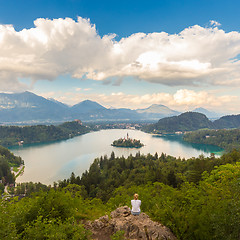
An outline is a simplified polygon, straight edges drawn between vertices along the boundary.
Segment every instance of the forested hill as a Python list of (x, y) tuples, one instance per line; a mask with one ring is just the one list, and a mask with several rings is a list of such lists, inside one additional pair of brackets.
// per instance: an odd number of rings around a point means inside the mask
[(195, 112), (187, 112), (177, 116), (160, 119), (157, 123), (148, 125), (144, 127), (143, 128), (142, 130), (147, 132), (174, 133), (178, 131), (192, 131), (204, 128), (214, 128), (214, 124), (203, 114)]
[(160, 119), (157, 123), (148, 125), (143, 127), (142, 130), (146, 132), (159, 133), (174, 133), (180, 131), (182, 132), (187, 131), (193, 131), (201, 129), (213, 129), (236, 128), (240, 128), (240, 115), (234, 115), (221, 117), (221, 118), (212, 122), (203, 114), (195, 112), (186, 112), (178, 116), (171, 117)]
[(236, 161), (240, 161), (240, 151), (233, 151), (233, 152), (226, 154), (219, 158), (215, 158), (214, 153), (209, 157), (204, 158), (202, 155), (197, 158), (183, 159), (170, 156), (162, 153), (159, 157), (157, 153), (154, 155), (140, 155), (139, 151), (135, 156), (130, 155), (128, 158), (120, 157), (115, 157), (114, 151), (109, 158), (106, 156), (95, 159), (88, 171), (82, 174), (81, 178), (77, 177), (73, 174), (70, 178), (58, 182), (59, 187), (64, 187), (71, 183), (79, 184), (85, 187), (88, 196), (101, 198), (103, 201), (107, 201), (116, 187), (125, 186), (146, 184), (149, 182), (160, 182), (173, 187), (180, 187), (185, 180), (191, 183), (198, 184), (201, 179), (202, 181), (202, 173), (205, 171), (210, 172), (217, 166), (223, 165), (227, 163), (235, 163)]
[(240, 114), (236, 115), (232, 115), (224, 116), (219, 119), (214, 121), (215, 128), (218, 129), (222, 129), (227, 128), (225, 129), (232, 128), (240, 128)]
[(90, 132), (90, 128), (82, 125), (81, 121), (77, 121), (67, 122), (57, 126), (51, 125), (40, 125), (20, 127), (16, 126), (0, 126), (0, 145), (7, 147), (16, 145), (21, 144), (28, 144), (35, 143), (48, 142), (67, 139), (75, 136)]
[(238, 223), (240, 222), (240, 187), (239, 183), (240, 171), (240, 151), (232, 151), (231, 153), (225, 154), (219, 158), (215, 158), (213, 154), (209, 157), (200, 156), (197, 158), (186, 159), (175, 158), (161, 153), (161, 156), (148, 154), (146, 156), (138, 154), (127, 158), (121, 157), (115, 157), (113, 152), (109, 158), (107, 156), (96, 159), (88, 171), (83, 174), (81, 178), (72, 175), (69, 179), (59, 182), (59, 188), (67, 187), (69, 183), (80, 184), (87, 192), (82, 191), (83, 196), (102, 199), (106, 204), (115, 208), (119, 206), (129, 205), (133, 193), (138, 192), (143, 203), (141, 207), (143, 211), (148, 213), (153, 219), (158, 221), (170, 228), (177, 237), (184, 240), (195, 239), (238, 239), (240, 232)]
[[(110, 157), (105, 156), (95, 160), (88, 171), (83, 174), (81, 178), (72, 174), (70, 178), (54, 184), (53, 188), (42, 187), (42, 191), (38, 191), (40, 184), (31, 185), (19, 184), (16, 190), (16, 194), (23, 192), (29, 196), (18, 201), (0, 202), (0, 231), (4, 239), (53, 239), (55, 235), (60, 239), (92, 239), (89, 234), (81, 223), (98, 218), (111, 212), (120, 206), (128, 205), (130, 208), (130, 201), (134, 193), (138, 193), (142, 201), (141, 210), (150, 216), (152, 220), (157, 221), (171, 229), (178, 239), (186, 240), (193, 239), (239, 239), (240, 231), (239, 225), (240, 219), (240, 187), (239, 183), (240, 173), (240, 152), (234, 151), (219, 158), (199, 156), (198, 158), (184, 159), (179, 159), (163, 154), (161, 156), (149, 154), (145, 156), (138, 154), (127, 158), (117, 157), (112, 153)], [(119, 231), (110, 239), (123, 239), (124, 232)], [(34, 196), (29, 194), (35, 190)]]

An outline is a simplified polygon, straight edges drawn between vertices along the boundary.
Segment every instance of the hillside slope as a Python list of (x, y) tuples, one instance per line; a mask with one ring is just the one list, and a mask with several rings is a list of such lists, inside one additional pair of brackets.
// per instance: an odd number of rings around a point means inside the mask
[(70, 111), (68, 107), (44, 98), (35, 94), (28, 92), (22, 92), (24, 93), (8, 94), (4, 93), (0, 93), (0, 122), (8, 123), (17, 122), (29, 122), (33, 123), (36, 121), (40, 122), (43, 121), (58, 121), (59, 119), (63, 120), (67, 120), (71, 119), (70, 115)]
[(195, 112), (187, 112), (177, 116), (160, 119), (157, 123), (146, 126), (143, 129), (143, 131), (150, 132), (160, 132), (164, 133), (165, 132), (170, 133), (174, 133), (178, 131), (184, 132), (185, 131), (192, 131), (204, 128), (214, 128), (214, 124), (203, 114)]
[(240, 128), (240, 114), (236, 115), (232, 115), (224, 116), (219, 119), (214, 121), (215, 128), (219, 129), (230, 128)]

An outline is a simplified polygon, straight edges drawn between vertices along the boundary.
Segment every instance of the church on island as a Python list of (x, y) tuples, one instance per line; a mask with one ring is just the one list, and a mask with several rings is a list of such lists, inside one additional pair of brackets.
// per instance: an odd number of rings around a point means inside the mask
[(134, 139), (129, 138), (129, 136), (127, 132), (127, 137), (121, 138), (117, 140), (116, 140), (110, 145), (117, 147), (133, 148), (139, 148), (145, 145), (141, 143), (140, 140)]

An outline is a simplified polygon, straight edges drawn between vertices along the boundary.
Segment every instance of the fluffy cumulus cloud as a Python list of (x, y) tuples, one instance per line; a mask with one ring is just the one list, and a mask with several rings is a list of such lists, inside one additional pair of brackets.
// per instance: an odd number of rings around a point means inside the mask
[(225, 32), (218, 28), (219, 23), (212, 21), (210, 27), (203, 27), (196, 25), (185, 29), (178, 34), (170, 34), (163, 32), (146, 34), (142, 33), (137, 33), (116, 42), (114, 35), (99, 36), (94, 25), (91, 24), (89, 20), (79, 17), (77, 21), (69, 18), (52, 20), (46, 19), (36, 19), (34, 28), (17, 31), (10, 25), (0, 25), (0, 71), (1, 91), (25, 87), (18, 80), (22, 78), (28, 78), (33, 80), (44, 79), (52, 80), (60, 75), (69, 74), (73, 77), (78, 78), (86, 77), (92, 79), (101, 81), (113, 77), (121, 79), (126, 76), (132, 76), (147, 81), (160, 83), (172, 86), (189, 85), (240, 85), (240, 62), (235, 58), (240, 52), (240, 32)]

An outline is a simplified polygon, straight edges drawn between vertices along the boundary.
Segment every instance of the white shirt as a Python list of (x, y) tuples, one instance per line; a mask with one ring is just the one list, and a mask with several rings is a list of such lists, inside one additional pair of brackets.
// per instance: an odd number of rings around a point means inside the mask
[(141, 200), (131, 200), (132, 210), (132, 212), (140, 212)]

